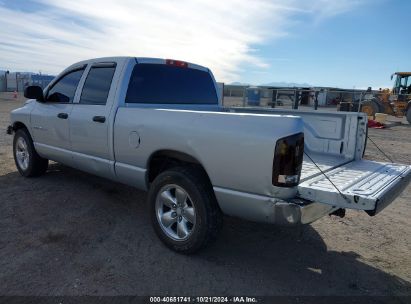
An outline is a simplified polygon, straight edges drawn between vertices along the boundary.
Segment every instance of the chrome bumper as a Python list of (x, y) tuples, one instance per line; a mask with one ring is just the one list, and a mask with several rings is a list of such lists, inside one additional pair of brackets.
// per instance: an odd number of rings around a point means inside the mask
[(252, 194), (216, 187), (214, 189), (219, 205), (224, 214), (241, 218), (252, 221), (283, 225), (289, 225), (308, 224), (324, 216), (329, 214), (338, 209), (337, 207), (326, 204), (306, 201), (301, 199), (293, 199), (289, 201), (282, 200), (266, 196)]

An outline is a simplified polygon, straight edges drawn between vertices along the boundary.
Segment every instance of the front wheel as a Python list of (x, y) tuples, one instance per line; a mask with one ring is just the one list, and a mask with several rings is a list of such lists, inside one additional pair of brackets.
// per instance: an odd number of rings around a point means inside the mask
[(20, 174), (25, 177), (30, 177), (42, 175), (46, 172), (48, 165), (48, 160), (41, 157), (36, 152), (30, 135), (26, 129), (18, 129), (15, 133), (13, 143), (13, 154), (16, 166)]
[(152, 222), (155, 230), (160, 239), (171, 249), (180, 253), (188, 254), (193, 253), (206, 246), (211, 242), (215, 240), (222, 225), (222, 214), (219, 208), (211, 186), (205, 175), (201, 170), (190, 167), (179, 167), (165, 171), (160, 174), (154, 181), (150, 188), (148, 198)]

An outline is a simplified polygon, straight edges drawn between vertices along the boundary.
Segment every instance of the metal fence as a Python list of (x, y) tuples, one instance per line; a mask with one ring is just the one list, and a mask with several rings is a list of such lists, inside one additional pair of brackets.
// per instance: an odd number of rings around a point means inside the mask
[(223, 90), (223, 106), (228, 107), (264, 107), (275, 108), (298, 109), (318, 109), (334, 111), (340, 110), (351, 111), (357, 111), (365, 100), (372, 99), (377, 92), (373, 91), (359, 90), (347, 90), (323, 88), (284, 88), (242, 87), (225, 86)]
[(382, 91), (358, 90), (346, 90), (326, 88), (272, 88), (256, 87), (230, 88), (230, 86), (223, 87), (223, 97), (222, 102), (224, 107), (262, 107), (275, 108), (313, 110), (342, 111), (358, 112), (363, 103), (376, 97), (383, 98), (378, 96)]
[(36, 85), (44, 88), (50, 83), (54, 76), (28, 73), (10, 72), (6, 72), (0, 73), (0, 92), (23, 92), (26, 87), (30, 85)]

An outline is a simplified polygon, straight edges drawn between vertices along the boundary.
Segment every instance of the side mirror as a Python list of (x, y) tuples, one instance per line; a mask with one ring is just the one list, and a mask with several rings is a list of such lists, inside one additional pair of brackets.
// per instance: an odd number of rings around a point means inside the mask
[(44, 101), (44, 97), (42, 88), (38, 86), (28, 86), (24, 91), (24, 97), (31, 99), (35, 99), (41, 102), (43, 102)]

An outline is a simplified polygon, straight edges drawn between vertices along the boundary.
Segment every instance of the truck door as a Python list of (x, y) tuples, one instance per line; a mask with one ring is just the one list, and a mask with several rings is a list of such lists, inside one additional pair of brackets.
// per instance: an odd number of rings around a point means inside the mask
[(31, 114), (32, 135), (34, 140), (35, 146), (39, 154), (45, 157), (71, 166), (71, 160), (72, 160), (70, 151), (69, 128), (70, 117), (78, 86), (85, 69), (83, 66), (67, 72), (58, 79), (48, 90), (45, 94), (45, 102), (37, 102), (35, 107)]
[(70, 130), (71, 148), (73, 152), (73, 166), (85, 171), (98, 175), (109, 178), (113, 176), (112, 169), (114, 158), (112, 151), (111, 141), (109, 141), (109, 134), (111, 134), (110, 112), (113, 105), (113, 101), (115, 92), (115, 86), (112, 81), (116, 68), (116, 63), (95, 63), (90, 66), (82, 88), (81, 94), (78, 102), (73, 105), (70, 122)]

